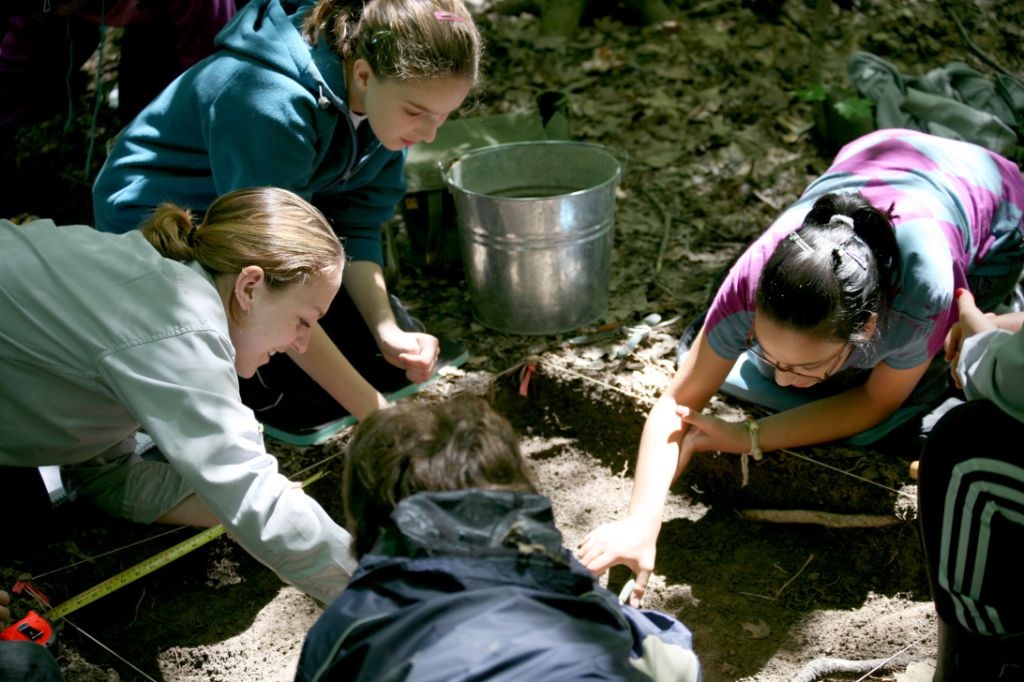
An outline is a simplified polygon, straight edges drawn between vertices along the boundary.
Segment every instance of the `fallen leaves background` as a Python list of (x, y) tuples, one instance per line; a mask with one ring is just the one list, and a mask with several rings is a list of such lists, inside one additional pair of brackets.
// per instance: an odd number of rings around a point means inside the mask
[[(991, 76), (993, 58), (1012, 73), (1024, 75), (1024, 6), (1010, 0), (947, 2), (860, 0), (822, 4), (824, 21), (815, 23), (816, 3), (799, 0), (671, 1), (675, 19), (650, 25), (632, 24), (631, 2), (591, 2), (580, 28), (566, 37), (542, 35), (534, 4), (479, 0), (472, 5), (487, 41), (486, 83), (471, 115), (531, 110), (539, 93), (554, 90), (566, 93), (572, 138), (604, 145), (626, 160), (617, 200), (609, 310), (598, 323), (631, 327), (653, 312), (674, 323), (650, 333), (625, 362), (613, 357), (625, 334), (580, 347), (564, 343), (574, 332), (544, 338), (499, 334), (474, 321), (461, 272), (418, 265), (404, 221), (394, 223), (399, 260), (390, 285), (431, 330), (467, 345), (470, 362), (440, 379), (419, 400), (438, 400), (463, 391), (487, 395), (517, 426), (570, 547), (591, 528), (624, 512), (631, 487), (631, 467), (645, 411), (672, 374), (675, 340), (685, 324), (704, 307), (723, 268), (828, 164), (837, 144), (818, 135), (815, 101), (801, 94), (816, 87), (846, 96), (845, 58), (854, 48), (873, 52), (912, 76), (960, 59)], [(913, 488), (905, 470), (915, 451), (893, 455), (824, 447), (771, 458), (752, 469), (750, 486), (740, 489), (737, 458), (705, 455), (690, 468), (669, 499), (648, 605), (675, 614), (693, 630), (707, 680), (790, 680), (816, 657), (877, 658), (910, 646), (910, 658), (934, 655), (934, 624), (913, 521)], [(80, 611), (72, 620), (153, 677), (165, 679), (290, 679), (302, 634), (319, 611), (226, 540)], [(83, 166), (93, 126), (91, 100), (86, 96), (68, 126), (62, 116), (27, 130), (11, 163), (22, 178), (38, 178), (25, 193), (25, 210), (66, 222), (91, 222), (88, 185), (103, 157), (103, 145), (123, 124), (109, 108), (98, 112), (93, 168)], [(68, 538), (30, 561), (0, 561), (0, 575), (8, 585), (20, 571), (67, 564), (72, 556), (90, 556), (153, 531), (65, 510)], [(851, 513), (895, 513), (907, 520), (894, 528), (859, 530), (754, 523), (739, 518), (737, 508), (802, 508)], [(87, 638), (66, 627), (61, 661), (70, 680), (146, 679)], [(92, 559), (71, 574), (50, 579), (55, 592), (67, 597), (160, 549), (151, 545), (113, 559)], [(285, 471), (293, 472), (343, 451), (345, 435), (306, 451), (273, 443)], [(330, 508), (337, 509), (336, 476), (310, 490)], [(708, 408), (729, 418), (742, 418), (747, 408), (716, 398)], [(103, 68), (109, 82), (116, 76), (116, 49)], [(607, 582), (615, 589), (629, 576), (614, 570)], [(525, 364), (536, 367), (522, 395)]]

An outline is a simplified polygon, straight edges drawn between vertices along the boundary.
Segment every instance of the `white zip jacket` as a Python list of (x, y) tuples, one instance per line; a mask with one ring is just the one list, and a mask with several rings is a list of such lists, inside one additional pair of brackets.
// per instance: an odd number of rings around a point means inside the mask
[(968, 399), (988, 399), (1008, 414), (1024, 423), (1024, 328), (1013, 333), (1003, 330), (992, 330), (971, 336), (964, 340), (959, 358), (958, 371), (963, 381), (964, 390)]
[(121, 235), (104, 234), (84, 226), (58, 227), (46, 219), (19, 226), (0, 219), (0, 465), (36, 466), (82, 462), (105, 453), (122, 452), (141, 425), (177, 472), (219, 518), (231, 536), (254, 557), (315, 598), (328, 602), (343, 589), (356, 564), (349, 555), (350, 536), (314, 501), (279, 473), (276, 459), (265, 451), (257, 420), (240, 399), (225, 311), (211, 275), (196, 263), (183, 264), (163, 257), (136, 231)]

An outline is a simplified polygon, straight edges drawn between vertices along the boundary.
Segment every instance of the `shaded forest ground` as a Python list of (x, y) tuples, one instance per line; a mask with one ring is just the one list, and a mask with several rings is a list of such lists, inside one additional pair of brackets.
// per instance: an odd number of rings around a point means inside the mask
[[(628, 3), (595, 3), (580, 29), (568, 39), (539, 35), (537, 17), (481, 2), (476, 14), (488, 40), (487, 82), (474, 114), (527, 110), (541, 90), (567, 93), (572, 137), (610, 147), (628, 157), (616, 204), (616, 229), (607, 323), (635, 324), (650, 312), (681, 320), (655, 332), (624, 362), (609, 357), (622, 339), (571, 349), (563, 336), (527, 337), (494, 333), (473, 320), (461, 273), (417, 266), (403, 221), (395, 222), (400, 262), (391, 285), (430, 329), (467, 344), (472, 356), (462, 369), (444, 375), (420, 400), (438, 400), (463, 391), (486, 395), (519, 429), (570, 546), (593, 526), (621, 515), (628, 503), (632, 463), (645, 411), (671, 375), (675, 336), (705, 302), (721, 269), (825, 168), (835, 146), (815, 136), (815, 105), (803, 94), (817, 84), (846, 96), (845, 58), (853, 49), (871, 51), (912, 76), (960, 59), (991, 76), (995, 72), (982, 53), (1019, 76), (1023, 74), (1024, 6), (1010, 1), (967, 3), (856, 1), (829, 5), (825, 23), (815, 24), (813, 2), (677, 2), (678, 20), (649, 26), (632, 25)], [(914, 523), (913, 488), (906, 465), (918, 455), (913, 438), (904, 451), (884, 453), (823, 446), (771, 457), (752, 468), (750, 485), (742, 489), (736, 457), (702, 456), (672, 490), (647, 606), (672, 612), (693, 629), (707, 680), (788, 680), (816, 657), (877, 658), (906, 650), (895, 671), (875, 678), (892, 680), (934, 653), (934, 626)], [(221, 540), (73, 615), (70, 620), (139, 669), (135, 669), (72, 627), (64, 628), (61, 661), (70, 679), (289, 680), (303, 633), (319, 611), (316, 605), (279, 582), (229, 541)], [(20, 177), (37, 179), (24, 194), (26, 210), (65, 222), (90, 222), (88, 183), (103, 157), (103, 143), (122, 125), (115, 112), (100, 108), (91, 170), (84, 172), (92, 121), (91, 99), (85, 98), (68, 128), (59, 116), (26, 132), (11, 163)], [(82, 560), (75, 568), (40, 579), (55, 595), (70, 596), (180, 539), (180, 532), (104, 558), (97, 555), (156, 531), (61, 508), (67, 537), (31, 558), (5, 558), (0, 565), (5, 586), (24, 570), (37, 575)], [(876, 530), (754, 523), (740, 515), (750, 508), (818, 510), (891, 516), (899, 523)], [(284, 470), (293, 474), (326, 459), (335, 474), (310, 489), (330, 510), (338, 511), (336, 466), (346, 434), (304, 451), (275, 443)], [(747, 408), (716, 398), (710, 410), (739, 419)], [(521, 396), (526, 362), (538, 368)], [(609, 584), (616, 589), (628, 576), (613, 570)]]

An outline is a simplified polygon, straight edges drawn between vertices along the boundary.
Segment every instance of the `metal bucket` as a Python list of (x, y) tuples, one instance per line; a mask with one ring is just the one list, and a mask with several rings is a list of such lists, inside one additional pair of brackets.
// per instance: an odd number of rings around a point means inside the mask
[(607, 311), (614, 218), (614, 191), (621, 174), (621, 163), (608, 149), (592, 144), (562, 141), (541, 141), (500, 144), (468, 151), (443, 164), (443, 177), (454, 199), (463, 258), (474, 317), (484, 325), (506, 333), (542, 335), (573, 330), (599, 319)]

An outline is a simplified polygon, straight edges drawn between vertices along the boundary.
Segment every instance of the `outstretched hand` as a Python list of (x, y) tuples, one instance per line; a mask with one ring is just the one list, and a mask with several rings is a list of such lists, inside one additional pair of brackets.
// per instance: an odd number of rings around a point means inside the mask
[(681, 456), (688, 458), (695, 453), (713, 451), (730, 452), (740, 454), (750, 451), (751, 447), (750, 436), (742, 422), (730, 422), (714, 417), (702, 414), (686, 406), (677, 406), (676, 413), (688, 427), (681, 443)]
[(628, 518), (604, 524), (587, 534), (577, 549), (576, 555), (582, 564), (596, 576), (600, 576), (614, 565), (625, 565), (633, 571), (636, 577), (634, 586), (629, 598), (629, 605), (639, 608), (655, 564), (657, 528), (649, 529), (639, 522)]
[(414, 383), (421, 383), (429, 379), (433, 374), (439, 354), (440, 346), (438, 339), (430, 334), (397, 330), (385, 337), (381, 338), (378, 345), (384, 358), (391, 364), (404, 370), (408, 379)]
[(950, 364), (950, 371), (954, 382), (958, 388), (963, 389), (961, 380), (957, 372), (959, 357), (964, 341), (972, 335), (998, 328), (995, 315), (991, 313), (984, 313), (977, 307), (973, 295), (965, 289), (958, 289), (956, 293), (959, 312), (959, 321), (955, 323), (948, 333), (944, 344), (945, 352), (945, 358)]

